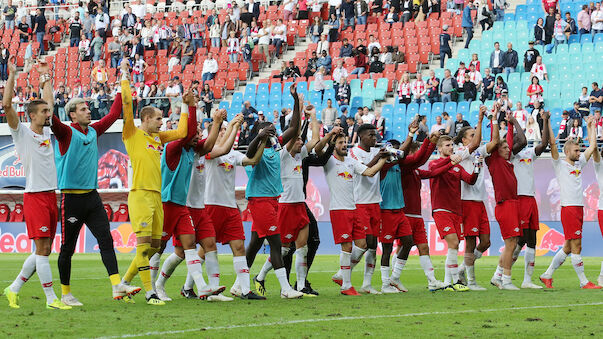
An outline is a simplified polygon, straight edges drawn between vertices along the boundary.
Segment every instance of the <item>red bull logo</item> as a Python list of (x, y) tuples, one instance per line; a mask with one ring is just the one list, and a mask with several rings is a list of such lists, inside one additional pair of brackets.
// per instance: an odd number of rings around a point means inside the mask
[[(131, 224), (125, 223), (120, 225), (115, 229), (112, 230), (111, 233), (113, 240), (114, 247), (118, 252), (123, 253), (129, 253), (133, 251), (136, 247), (137, 242), (136, 239), (136, 235), (132, 229)], [(96, 245), (95, 250), (97, 246), (99, 245)]]
[(220, 163), (218, 166), (223, 168), (225, 172), (230, 172), (234, 167), (233, 165), (227, 162), (223, 162), (225, 163)]
[(301, 173), (302, 169), (301, 165), (298, 165), (292, 170), (296, 173)]
[(349, 180), (353, 179), (353, 175), (346, 171), (336, 174), (338, 175), (336, 176), (343, 178), (345, 180)]
[(200, 174), (201, 173), (204, 171), (205, 168), (205, 165), (203, 164), (198, 164), (200, 165), (196, 166), (196, 168)]
[(39, 147), (46, 147), (46, 148), (50, 146), (50, 139), (47, 139), (40, 142)]
[(581, 170), (577, 169), (576, 169), (572, 171), (571, 170), (570, 175), (573, 175), (577, 177), (580, 176), (581, 172)]
[(155, 145), (148, 143), (146, 148), (154, 151), (161, 152), (163, 151), (163, 146), (159, 144), (160, 145)]
[(546, 254), (550, 251), (554, 253), (564, 246), (565, 240), (564, 234), (540, 222), (540, 228), (537, 233), (536, 255), (541, 256)]
[(531, 158), (528, 158), (524, 159), (520, 159), (520, 163), (523, 163), (521, 162), (528, 164), (528, 165), (532, 163), (532, 159)]

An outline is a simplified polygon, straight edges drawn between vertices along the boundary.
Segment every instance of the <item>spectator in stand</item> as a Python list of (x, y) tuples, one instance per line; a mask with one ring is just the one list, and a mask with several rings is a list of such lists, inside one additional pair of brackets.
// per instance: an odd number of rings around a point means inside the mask
[(306, 0), (299, 0), (298, 3), (297, 20), (307, 20), (309, 16), (308, 15), (308, 1)]
[(340, 25), (340, 21), (335, 14), (331, 14), (326, 27), (327, 31), (322, 33), (323, 34), (327, 32), (328, 32), (329, 38), (329, 42), (336, 42), (338, 38), (338, 32)]
[(543, 96), (543, 89), (541, 85), (539, 84), (539, 80), (537, 76), (532, 76), (531, 80), (531, 84), (528, 86), (527, 90), (527, 94), (530, 99), (529, 102), (529, 106), (533, 106), (534, 102), (539, 101), (542, 105), (544, 101)]
[(271, 65), (271, 60), (269, 52), (270, 36), (271, 32), (268, 29), (269, 21), (267, 20), (265, 21), (264, 22), (264, 26), (258, 30), (258, 52), (264, 54), (267, 62)]
[(545, 111), (544, 109), (541, 105), (537, 100), (534, 104), (534, 107), (530, 114), (536, 121), (539, 126), (539, 129), (542, 133), (544, 125), (544, 122), (542, 118), (542, 113), (543, 115)]
[(537, 18), (537, 22), (534, 26), (534, 34), (535, 44), (541, 45), (545, 45), (547, 35), (546, 34), (544, 24), (544, 20), (541, 18)]
[(469, 2), (465, 8), (463, 10), (462, 19), (462, 23), (461, 25), (466, 32), (467, 36), (464, 49), (465, 48), (466, 50), (469, 46), (469, 44), (473, 37), (473, 20), (471, 14), (471, 10), (475, 9), (475, 7), (473, 3)]
[(209, 35), (211, 42), (211, 47), (220, 47), (220, 38), (221, 26), (218, 19), (216, 18), (213, 22), (213, 23), (210, 27), (209, 31)]
[(343, 79), (347, 78), (348, 74), (347, 70), (343, 67), (344, 63), (342, 59), (337, 60), (337, 66), (333, 71), (332, 75), (333, 79), (335, 93), (337, 93), (339, 85)]
[(480, 68), (481, 64), (478, 58), (478, 54), (477, 53), (473, 53), (472, 56), (472, 58), (469, 64), (469, 66), (475, 66), (475, 70), (479, 72), (480, 72)]
[(170, 48), (169, 55), (170, 57), (168, 61), (168, 72), (171, 73), (174, 67), (180, 63), (180, 59), (182, 54), (182, 46), (181, 39), (177, 38), (172, 42), (172, 46)]
[[(544, 44), (547, 45), (551, 43), (553, 38), (554, 31), (555, 15), (555, 7), (551, 7), (544, 13), (548, 13), (545, 19), (544, 29), (545, 37)], [(538, 37), (535, 38), (538, 39)]]
[(601, 110), (603, 106), (603, 90), (600, 89), (597, 82), (593, 82), (592, 85), (592, 90), (590, 94), (589, 100), (590, 104), (590, 112), (592, 113), (596, 111), (597, 110), (601, 111)]
[(132, 69), (133, 73), (132, 78), (134, 83), (144, 83), (144, 71), (146, 70), (148, 66), (147, 64), (144, 60), (139, 54), (135, 54), (134, 59), (132, 63)]
[(436, 133), (441, 130), (445, 130), (446, 126), (442, 121), (442, 117), (438, 115), (435, 119), (436, 119), (436, 123), (432, 125), (431, 129), (430, 130), (430, 134)]
[(384, 21), (390, 25), (399, 21), (399, 19), (398, 15), (395, 11), (394, 7), (390, 7), (388, 12), (385, 16)]
[(90, 42), (90, 47), (93, 61), (97, 61), (101, 58), (102, 54), (102, 50), (104, 45), (103, 39), (98, 31), (97, 32), (96, 30), (94, 39)]
[(293, 61), (289, 61), (289, 66), (286, 68), (284, 76), (284, 79), (288, 79), (290, 78), (295, 79), (302, 76), (301, 75), (300, 70), (298, 66), (294, 65), (294, 63)]
[(459, 87), (462, 87), (465, 81), (465, 74), (468, 73), (468, 69), (465, 67), (465, 63), (461, 61), (459, 64), (459, 68), (457, 70), (454, 75), (458, 84)]
[(394, 46), (393, 48), (392, 59), (392, 64), (393, 62), (396, 66), (399, 64), (404, 62), (405, 61), (404, 54), (401, 50), (399, 50), (398, 46)]
[(370, 112), (368, 108), (368, 107), (364, 106), (363, 109), (361, 118), (363, 123), (368, 124), (374, 124), (375, 122), (375, 115)]
[(363, 74), (365, 71), (367, 67), (367, 56), (359, 51), (358, 49), (355, 49), (354, 53), (354, 57), (355, 67), (351, 74)]
[(275, 47), (275, 56), (280, 59), (281, 51), (281, 47), (286, 41), (286, 34), (287, 28), (283, 23), (282, 19), (278, 19), (277, 24), (272, 31), (272, 43)]
[(227, 41), (230, 35), (231, 30), (232, 31), (236, 31), (236, 25), (233, 21), (232, 23), (230, 16), (226, 15), (224, 19), (224, 21), (220, 29), (220, 38), (222, 46), (223, 47), (227, 47)]
[(203, 41), (203, 37), (206, 31), (206, 27), (204, 23), (202, 23), (199, 17), (195, 17), (192, 23), (189, 24), (189, 28), (191, 36), (192, 41), (191, 42), (194, 51), (196, 54), (197, 49), (204, 47)]
[(346, 77), (342, 77), (336, 93), (336, 99), (338, 103), (339, 106), (346, 105), (348, 106), (351, 93), (351, 90)]
[(589, 99), (588, 88), (586, 87), (582, 87), (582, 91), (580, 97), (579, 95), (578, 101), (580, 108), (581, 111), (587, 112), (587, 116), (589, 114), (590, 110), (590, 104)]
[(304, 76), (304, 77), (308, 78), (311, 76), (313, 76), (316, 71), (318, 67), (317, 65), (318, 61), (317, 53), (313, 50), (312, 55), (309, 59), (308, 57), (308, 62)]
[[(553, 35), (553, 39), (555, 50), (558, 45), (566, 43), (568, 37), (570, 33), (570, 27), (567, 22), (562, 19), (560, 13), (556, 13), (555, 16)], [(550, 53), (552, 50), (552, 46), (549, 46), (546, 51)]]
[(442, 114), (443, 124), (445, 125), (444, 129), (445, 128), (443, 135), (447, 135), (452, 136), (452, 132), (454, 131), (454, 121), (446, 111), (445, 110)]
[(134, 36), (131, 40), (131, 46), (130, 55), (129, 53), (130, 58), (134, 58), (135, 55), (139, 55), (141, 57), (145, 56), (144, 55), (144, 47), (140, 41), (138, 37)]
[(548, 13), (551, 8), (554, 10), (556, 10), (558, 6), (558, 0), (542, 0), (542, 7), (544, 12), (547, 13)]
[(471, 82), (476, 86), (476, 91), (481, 89), (483, 79), (480, 72), (477, 70), (474, 64), (470, 64), (470, 70), (468, 74)]
[(320, 17), (319, 16), (315, 16), (313, 20), (313, 24), (310, 28), (310, 32), (309, 32), (313, 43), (318, 43), (323, 32), (324, 28)]
[(319, 92), (320, 92), (320, 98), (322, 103), (322, 99), (323, 100), (326, 87), (324, 76), (326, 73), (326, 68), (323, 66), (319, 66), (318, 70), (317, 71), (314, 75), (315, 76), (314, 83), (314, 91)]
[(115, 40), (113, 40), (108, 44), (107, 49), (108, 54), (109, 52), (110, 58), (110, 62), (111, 68), (117, 68), (121, 59), (122, 55), (121, 48), (122, 48), (120, 43)]
[(536, 142), (541, 140), (541, 134), (539, 126), (535, 119), (530, 115), (527, 122), (525, 130), (525, 134), (527, 139), (527, 141), (532, 141)]
[(425, 102), (425, 95), (427, 91), (427, 87), (426, 83), (422, 80), (422, 75), (421, 73), (417, 73), (416, 77), (418, 78), (412, 83), (411, 87), (411, 91), (413, 95), (414, 101), (416, 103), (420, 104)]
[(451, 38), (447, 31), (448, 29), (448, 25), (443, 25), (442, 30), (442, 32), (439, 37), (440, 47), (440, 68), (444, 68), (445, 61), (445, 57), (448, 56), (448, 58), (452, 58), (452, 52), (449, 43), (451, 39)]
[(499, 100), (502, 96), (503, 92), (508, 90), (507, 84), (505, 82), (502, 77), (500, 75), (496, 77), (496, 83), (494, 87), (494, 98)]
[(229, 57), (230, 62), (233, 63), (237, 63), (238, 61), (238, 57), (241, 52), (239, 39), (235, 36), (236, 32), (234, 31), (230, 31), (229, 36), (230, 36), (228, 40), (227, 41), (227, 53)]
[(54, 106), (56, 114), (57, 114), (61, 121), (65, 121), (68, 120), (66, 114), (65, 110), (65, 106), (69, 98), (66, 92), (65, 91), (65, 86), (62, 84), (60, 84), (58, 89), (54, 95)]
[(121, 21), (121, 25), (123, 29), (134, 29), (135, 26), (137, 22), (137, 17), (132, 12), (132, 8), (128, 6), (127, 8), (126, 6), (126, 12), (123, 16)]
[(321, 119), (328, 130), (329, 131), (333, 128), (333, 124), (337, 115), (337, 111), (332, 105), (332, 101), (331, 99), (327, 99), (327, 106), (322, 110), (321, 115)]
[(405, 72), (404, 74), (403, 72), (401, 79), (400, 79), (397, 92), (398, 92), (398, 99), (400, 104), (408, 104), (411, 102), (412, 88), (411, 84), (409, 80), (409, 74)]
[(365, 47), (364, 42), (362, 38), (358, 38), (357, 41), (357, 45), (355, 49), (360, 53), (366, 55), (368, 55), (368, 51), (366, 45)]
[(252, 106), (251, 105), (249, 101), (245, 101), (243, 105), (243, 107), (241, 113), (243, 116), (245, 121), (247, 121), (248, 125), (252, 126), (255, 122), (256, 118), (255, 116), (258, 115), (258, 111)]
[(402, 0), (400, 3), (400, 8), (399, 12), (402, 13), (401, 18), (401, 20), (404, 24), (412, 19), (414, 9), (414, 5), (412, 0)]
[(591, 14), (591, 21), (592, 33), (594, 34), (603, 33), (603, 11), (601, 8), (601, 4), (602, 3), (598, 2), (595, 5), (595, 9)]
[(376, 80), (375, 76), (381, 74), (384, 70), (384, 65), (379, 59), (379, 55), (377, 54), (372, 56), (372, 62), (370, 63), (369, 70), (369, 74)]
[(165, 96), (169, 98), (170, 106), (172, 112), (175, 112), (176, 108), (180, 106), (181, 101), (182, 90), (178, 82), (179, 78), (177, 76), (169, 82), (168, 80), (168, 85), (165, 91)]
[(283, 0), (282, 4), (283, 12), (283, 18), (284, 22), (288, 22), (294, 19), (293, 11), (296, 6), (296, 0)]
[(317, 62), (317, 67), (324, 67), (325, 71), (323, 74), (324, 75), (330, 74), (332, 66), (332, 59), (328, 54), (326, 50), (323, 50), (320, 57)]
[(586, 34), (590, 33), (591, 29), (591, 17), (588, 11), (588, 5), (584, 4), (582, 7), (582, 10), (578, 13), (577, 17), (578, 33), (581, 34)]
[(476, 99), (477, 93), (477, 89), (475, 83), (471, 81), (470, 75), (469, 74), (465, 74), (465, 80), (463, 84), (464, 100), (467, 101), (475, 101)]
[[(478, 6), (477, 13), (477, 20), (479, 24), (480, 24), (482, 28), (482, 32), (491, 29), (493, 25), (494, 21), (494, 14), (489, 10), (488, 3), (484, 2)], [(487, 24), (488, 28), (485, 28)]]
[(44, 43), (43, 39), (46, 32), (46, 27), (47, 21), (42, 11), (38, 8), (36, 11), (36, 15), (33, 20), (34, 26), (33, 30), (36, 36), (36, 41), (40, 43), (40, 54), (43, 55), (45, 54), (45, 50)]
[(94, 25), (95, 31), (99, 33), (100, 36), (105, 42), (106, 38), (106, 32), (109, 26), (110, 22), (110, 18), (108, 14), (104, 12), (102, 8), (98, 6), (97, 10), (96, 15), (94, 19), (95, 21)]
[(321, 37), (320, 41), (318, 42), (316, 51), (318, 55), (321, 55), (323, 51), (327, 52), (328, 54), (329, 48), (329, 41), (327, 40), (327, 36), (326, 34), (322, 34)]
[(583, 118), (589, 115), (589, 111), (584, 112), (580, 110), (580, 106), (579, 102), (574, 102), (573, 107), (568, 113), (569, 113), (571, 119), (580, 121), (579, 122), (580, 126), (582, 126), (582, 122)]
[(568, 137), (568, 139), (575, 139), (579, 141), (582, 140), (583, 136), (583, 130), (581, 126), (580, 125), (580, 121), (576, 119), (572, 119), (572, 123)]
[(516, 69), (518, 62), (518, 55), (517, 51), (513, 50), (512, 42), (507, 44), (508, 49), (504, 54), (503, 59), (503, 63), (504, 71), (507, 76), (511, 73), (516, 71)]
[(375, 115), (374, 124), (377, 130), (377, 142), (381, 142), (384, 138), (386, 130), (386, 120), (382, 115), (381, 111), (375, 111)]
[(17, 7), (12, 4), (12, 0), (8, 0), (6, 5), (3, 10), (4, 18), (4, 28), (8, 30), (10, 29), (14, 29), (15, 27), (15, 19), (17, 11)]
[(541, 55), (540, 54), (538, 50), (534, 48), (534, 40), (533, 42), (532, 40), (528, 42), (529, 47), (524, 54), (524, 71), (529, 73), (532, 69), (532, 67), (536, 62), (537, 57)]
[(31, 28), (31, 27), (27, 22), (27, 17), (23, 16), (24, 17), (21, 17), (20, 21), (17, 27), (19, 35), (20, 42), (23, 43), (28, 42), (31, 34), (32, 33)]
[(523, 108), (522, 104), (519, 100), (516, 104), (516, 109), (513, 113), (513, 117), (517, 120), (519, 124), (524, 131), (526, 130), (526, 125), (528, 116), (529, 116), (528, 112), (524, 109)]
[(384, 64), (386, 65), (389, 64), (393, 64), (393, 47), (391, 46), (387, 46), (384, 52), (380, 54), (379, 60)]
[(542, 57), (537, 55), (536, 59), (536, 63), (533, 64), (530, 71), (531, 75), (536, 77), (540, 80), (542, 80), (546, 79), (547, 83), (549, 81), (548, 74), (545, 66), (542, 62)]
[(104, 85), (107, 83), (108, 79), (108, 73), (106, 68), (105, 61), (102, 59), (98, 61), (98, 63), (92, 70), (90, 79), (100, 84)]
[(209, 52), (206, 59), (203, 64), (202, 75), (202, 80), (203, 82), (208, 81), (214, 79), (215, 75), (218, 71), (218, 65), (217, 61), (213, 58), (213, 53)]
[(80, 40), (80, 42), (78, 46), (79, 55), (80, 57), (80, 61), (88, 61), (90, 60), (91, 52), (90, 45), (91, 43), (89, 39), (88, 39), (86, 35), (83, 40)]
[(570, 125), (569, 113), (567, 111), (563, 111), (562, 116), (562, 120), (560, 124), (558, 132), (557, 139), (561, 140), (565, 140), (567, 139), (569, 135)]
[(505, 10), (509, 5), (507, 1), (505, 0), (494, 0), (493, 3), (493, 7), (496, 17), (495, 16), (496, 21), (503, 21), (504, 19)]
[(8, 80), (8, 63), (10, 56), (9, 49), (5, 48), (4, 43), (0, 43), (0, 81), (4, 81)]
[(204, 111), (206, 112), (207, 116), (211, 116), (212, 109), (214, 101), (215, 100), (213, 92), (210, 87), (206, 82), (203, 86), (203, 89), (199, 95), (202, 103), (205, 106)]
[(570, 12), (566, 12), (565, 15), (565, 20), (569, 27), (569, 32), (568, 37), (569, 39), (569, 35), (573, 34), (577, 34), (577, 28), (576, 21), (571, 17), (571, 13)]
[(458, 83), (454, 77), (453, 78), (449, 69), (445, 69), (444, 73), (444, 77), (442, 80), (440, 87), (440, 93), (441, 99), (443, 103), (454, 101), (452, 97), (454, 93), (458, 91), (459, 86)]
[(259, 32), (260, 28), (257, 23), (256, 21), (252, 21), (252, 22), (250, 30), (250, 36), (253, 40), (253, 44), (256, 45), (258, 44), (259, 40)]
[(375, 36), (371, 34), (370, 36), (369, 34), (369, 41), (370, 41), (367, 47), (367, 48), (369, 51), (373, 51), (374, 47), (377, 47), (378, 50), (381, 50), (381, 46), (379, 42), (379, 41), (376, 40)]
[(463, 119), (463, 115), (461, 113), (457, 113), (456, 116), (456, 120), (453, 125), (454, 136), (456, 136), (463, 127), (467, 127), (471, 125), (467, 121)]
[(499, 122), (503, 120), (507, 112), (511, 112), (513, 107), (512, 102), (508, 97), (508, 90), (504, 89), (503, 88), (500, 98), (495, 101), (499, 105), (499, 109), (502, 114), (499, 114)]
[(419, 115), (418, 119), (419, 123), (419, 127), (417, 132), (416, 141), (417, 142), (423, 142), (428, 136), (429, 132), (429, 128), (427, 125), (427, 117), (424, 115)]
[(356, 0), (355, 3), (355, 9), (356, 23), (359, 25), (366, 25), (367, 23), (367, 19), (369, 11), (367, 3), (363, 0)]
[(69, 27), (70, 31), (70, 47), (76, 47), (78, 46), (81, 39), (82, 26), (79, 19), (79, 15), (76, 14), (73, 19)]
[(341, 49), (340, 47), (340, 52), (339, 56), (340, 58), (351, 57), (352, 55), (353, 50), (353, 46), (350, 44), (349, 43), (347, 38), (344, 38), (342, 44)]
[(482, 90), (480, 99), (483, 103), (487, 100), (492, 100), (494, 96), (494, 94), (495, 78), (490, 74), (490, 70), (491, 69), (487, 68), (485, 70), (485, 74), (482, 80)]
[(435, 76), (435, 72), (432, 70), (429, 71), (429, 76), (426, 82), (426, 84), (427, 94), (429, 98), (430, 92), (436, 91), (435, 92), (438, 97), (439, 95), (438, 91), (439, 92), (438, 88), (440, 83), (440, 79)]
[(355, 13), (354, 4), (352, 0), (343, 0), (341, 4), (340, 10), (344, 20), (344, 25), (343, 23), (342, 31), (344, 31), (349, 27), (354, 27), (355, 25)]

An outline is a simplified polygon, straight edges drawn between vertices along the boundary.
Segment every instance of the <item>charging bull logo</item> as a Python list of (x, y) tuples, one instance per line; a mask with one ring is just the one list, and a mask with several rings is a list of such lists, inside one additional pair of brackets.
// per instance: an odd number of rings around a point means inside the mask
[(161, 153), (163, 150), (163, 146), (161, 144), (157, 145), (152, 145), (154, 144), (147, 143), (147, 147), (145, 148)]
[[(123, 223), (115, 229), (112, 230), (111, 233), (113, 240), (114, 247), (118, 252), (123, 253), (128, 253), (132, 252), (135, 248), (137, 243), (136, 239), (136, 235), (132, 229), (131, 224), (127, 223)], [(94, 249), (97, 250), (98, 249), (98, 245), (95, 245)]]
[(293, 168), (294, 173), (299, 173), (297, 174), (301, 173), (302, 169), (301, 165), (296, 165), (298, 166), (295, 166), (294, 170)]
[(564, 246), (565, 240), (564, 234), (540, 222), (540, 228), (537, 233), (536, 255), (539, 256), (547, 254), (550, 251), (554, 253)]
[(520, 159), (520, 163), (524, 163), (529, 165), (530, 164), (532, 163), (532, 159), (531, 158), (527, 158), (525, 159)]
[(196, 168), (199, 173), (203, 173), (204, 169), (205, 169), (205, 165), (203, 164), (198, 164), (200, 165), (196, 166)]
[(225, 172), (230, 172), (234, 167), (233, 165), (227, 162), (223, 162), (225, 163), (220, 163), (218, 166), (224, 169)]
[(39, 145), (39, 147), (50, 147), (50, 139), (46, 139), (46, 140), (41, 141)]
[(576, 169), (572, 171), (568, 174), (573, 175), (577, 177), (580, 176), (581, 172), (581, 170), (577, 169)]
[(353, 178), (352, 174), (346, 171), (345, 171), (337, 174), (337, 176), (343, 178), (345, 180), (352, 180)]
[(324, 214), (324, 207), (322, 203), (322, 199), (320, 191), (313, 182), (312, 179), (309, 179), (306, 188), (306, 203), (313, 215), (317, 218)]

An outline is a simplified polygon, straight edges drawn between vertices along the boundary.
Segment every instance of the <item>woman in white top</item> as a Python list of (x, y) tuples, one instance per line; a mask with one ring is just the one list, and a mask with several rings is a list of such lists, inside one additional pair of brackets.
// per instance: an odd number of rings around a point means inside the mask
[(220, 47), (220, 29), (221, 27), (218, 19), (216, 17), (213, 24), (210, 28), (210, 32), (211, 46), (214, 47)]
[(145, 26), (142, 28), (141, 33), (142, 43), (146, 50), (147, 49), (152, 49), (153, 47), (153, 42), (152, 44), (153, 39), (153, 35), (154, 31), (152, 26), (151, 25), (151, 21), (147, 20), (146, 22), (145, 20)]
[(404, 73), (399, 83), (398, 90), (398, 95), (399, 103), (408, 104), (411, 102), (411, 97), (412, 93), (411, 90), (411, 86), (408, 73)]
[(240, 52), (240, 46), (239, 39), (236, 38), (234, 30), (229, 33), (230, 36), (227, 41), (227, 53), (229, 57), (231, 63), (237, 63), (238, 61), (238, 56)]
[(326, 87), (323, 75), (325, 74), (325, 67), (323, 66), (322, 65), (314, 75), (315, 79), (314, 82), (314, 90), (321, 93), (321, 103), (324, 96), (324, 92)]
[(568, 134), (568, 139), (577, 139), (578, 141), (582, 139), (583, 137), (583, 131), (581, 126), (580, 125), (580, 120), (578, 119), (573, 119), (572, 122), (572, 126), (570, 129), (569, 136)]
[(531, 116), (529, 116), (525, 131), (526, 137), (528, 141), (540, 141), (541, 139), (541, 135), (540, 128), (538, 124), (535, 119)]

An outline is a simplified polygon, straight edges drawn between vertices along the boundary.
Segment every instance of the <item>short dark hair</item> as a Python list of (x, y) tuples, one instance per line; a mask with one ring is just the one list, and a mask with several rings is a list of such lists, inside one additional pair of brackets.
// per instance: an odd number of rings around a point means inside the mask
[(394, 147), (397, 148), (399, 148), (401, 144), (400, 141), (399, 141), (395, 139), (391, 139), (387, 141)]
[(363, 124), (358, 128), (357, 133), (359, 136), (365, 132), (366, 131), (375, 130), (376, 128), (374, 125), (370, 124)]
[(596, 86), (594, 87), (599, 87), (597, 82), (593, 82), (592, 85)]
[(143, 107), (140, 112), (140, 117), (141, 121), (143, 121), (147, 118), (148, 118), (152, 117), (156, 110), (156, 108), (152, 106), (145, 106), (147, 107)]
[(466, 132), (473, 128), (469, 126), (465, 126), (460, 129), (453, 142), (456, 144), (458, 144), (462, 143), (462, 139), (464, 138), (466, 134)]
[(443, 117), (448, 116), (450, 115), (448, 114), (445, 110), (442, 114)]
[(43, 105), (47, 105), (47, 102), (43, 100), (39, 99), (35, 99), (30, 102), (29, 103), (27, 107), (27, 115), (30, 116), (32, 115), (30, 114), (38, 113), (38, 110), (39, 106)]

